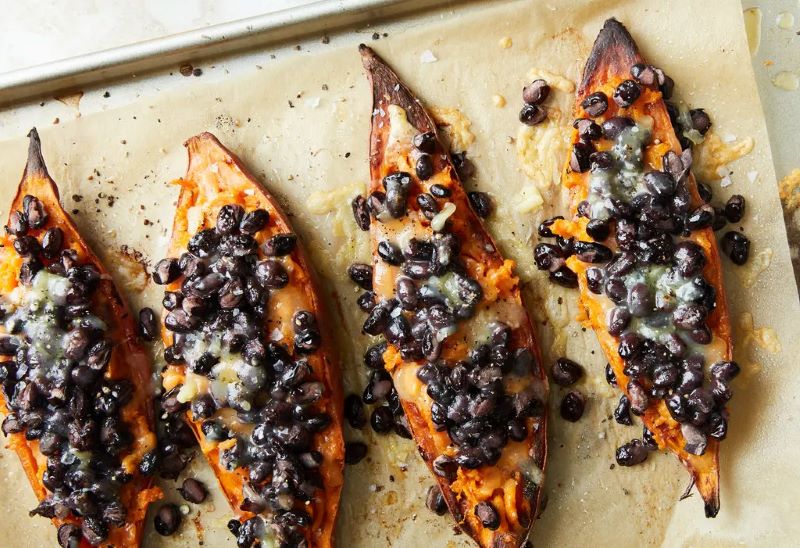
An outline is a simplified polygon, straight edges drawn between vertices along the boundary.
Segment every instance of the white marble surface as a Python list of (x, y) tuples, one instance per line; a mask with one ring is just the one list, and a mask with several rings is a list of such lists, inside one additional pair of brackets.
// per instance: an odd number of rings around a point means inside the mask
[(0, 0), (0, 73), (55, 60), (221, 23), (310, 3), (311, 0), (50, 0)]

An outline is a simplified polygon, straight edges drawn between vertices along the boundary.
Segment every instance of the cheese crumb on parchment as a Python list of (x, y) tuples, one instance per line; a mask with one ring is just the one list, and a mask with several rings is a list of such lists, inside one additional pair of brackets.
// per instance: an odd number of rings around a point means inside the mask
[(779, 195), (786, 211), (790, 212), (800, 207), (800, 167), (791, 172), (779, 182)]
[(551, 88), (567, 93), (574, 93), (576, 88), (575, 82), (559, 74), (554, 73), (545, 69), (537, 68), (532, 68), (528, 73), (529, 82), (538, 79), (545, 79)]
[(739, 326), (740, 331), (743, 336), (743, 342), (748, 345), (754, 345), (773, 354), (781, 352), (781, 346), (775, 329), (771, 327), (755, 327), (753, 316), (750, 312), (745, 312), (740, 315)]
[(747, 268), (742, 271), (741, 277), (742, 285), (747, 288), (752, 287), (756, 282), (760, 274), (767, 270), (771, 263), (773, 255), (773, 250), (770, 248), (765, 248), (755, 255), (749, 262)]
[(475, 136), (471, 131), (471, 122), (459, 109), (450, 107), (434, 107), (429, 108), (435, 122), (444, 132), (449, 141), (450, 149), (455, 153), (464, 152), (475, 140)]
[(705, 139), (694, 150), (694, 156), (692, 170), (699, 179), (705, 181), (719, 180), (729, 175), (730, 171), (727, 169), (727, 165), (750, 153), (754, 147), (754, 140), (750, 137), (731, 142), (726, 142), (712, 130), (705, 135)]

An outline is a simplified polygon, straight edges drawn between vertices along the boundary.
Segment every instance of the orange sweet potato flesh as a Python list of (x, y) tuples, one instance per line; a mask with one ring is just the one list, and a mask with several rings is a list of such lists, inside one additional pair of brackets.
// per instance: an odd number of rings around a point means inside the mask
[[(609, 19), (599, 34), (585, 67), (582, 81), (577, 93), (575, 111), (576, 118), (584, 116), (581, 103), (587, 95), (602, 90), (610, 99), (617, 84), (630, 78), (630, 69), (635, 64), (644, 62), (633, 39), (623, 25), (614, 19)], [(710, 438), (706, 452), (700, 456), (687, 453), (684, 449), (685, 440), (678, 423), (671, 417), (663, 400), (654, 400), (641, 419), (651, 431), (660, 448), (668, 450), (677, 456), (691, 474), (693, 481), (705, 503), (705, 512), (708, 517), (715, 517), (719, 510), (719, 442)], [(627, 116), (637, 121), (648, 115), (653, 120), (652, 137), (645, 149), (645, 163), (648, 169), (661, 170), (661, 156), (670, 150), (680, 154), (681, 147), (670, 120), (662, 95), (657, 89), (643, 87), (641, 97), (629, 108), (621, 109), (611, 99), (607, 111), (594, 121), (599, 122), (619, 114)], [(717, 291), (717, 306), (706, 320), (714, 336), (712, 343), (723, 360), (732, 360), (731, 329), (723, 283), (719, 252), (712, 228), (692, 231), (689, 238), (703, 248), (707, 261), (703, 275)], [(586, 323), (593, 328), (616, 375), (620, 389), (627, 395), (628, 379), (623, 372), (623, 359), (617, 354), (618, 339), (609, 334), (599, 297), (588, 291), (585, 273), (588, 265), (573, 257), (567, 263), (578, 275), (581, 302), (586, 312)], [(573, 212), (588, 193), (589, 173), (571, 172), (568, 161), (561, 181), (570, 189)], [(584, 219), (575, 223), (559, 222), (555, 232), (585, 240), (592, 240), (584, 233), (585, 223)], [(693, 207), (697, 207), (701, 202), (693, 176), (688, 174), (686, 184), (692, 198)], [(572, 134), (572, 143), (578, 142), (577, 129)]]
[[(126, 303), (121, 297), (108, 273), (80, 235), (73, 221), (60, 205), (58, 189), (47, 171), (41, 151), (41, 143), (37, 132), (34, 128), (29, 134), (30, 142), (26, 167), (9, 212), (23, 209), (23, 199), (27, 194), (38, 198), (44, 205), (49, 217), (44, 227), (29, 230), (29, 234), (38, 238), (50, 227), (59, 227), (63, 232), (63, 248), (76, 250), (80, 264), (92, 264), (102, 276), (99, 286), (93, 297), (92, 310), (108, 324), (107, 336), (115, 345), (105, 376), (110, 379), (129, 379), (135, 388), (132, 400), (122, 409), (121, 416), (133, 436), (133, 442), (122, 462), (127, 472), (133, 475), (133, 479), (123, 486), (121, 498), (127, 509), (127, 522), (124, 527), (111, 527), (104, 546), (133, 547), (140, 545), (147, 505), (162, 497), (161, 489), (152, 486), (152, 480), (138, 473), (138, 465), (143, 455), (155, 447), (156, 440), (153, 428), (151, 377), (151, 362), (137, 335), (135, 321)], [(18, 455), (37, 499), (44, 500), (49, 494), (41, 481), (46, 465), (46, 458), (38, 451), (38, 441), (27, 441), (23, 432), (8, 435), (8, 444)], [(0, 252), (0, 290), (5, 296), (19, 285), (18, 273), (21, 260), (11, 245), (11, 238), (4, 232)], [(66, 523), (81, 524), (81, 518), (70, 517), (66, 519), (52, 519), (56, 527)], [(0, 411), (7, 414), (6, 402), (0, 393)], [(81, 546), (90, 546), (83, 538)]]
[[(324, 456), (320, 471), (324, 485), (323, 494), (306, 508), (314, 523), (306, 530), (308, 546), (323, 548), (333, 546), (333, 534), (343, 481), (344, 449), (342, 434), (342, 392), (340, 374), (329, 331), (326, 327), (324, 306), (317, 290), (318, 286), (306, 255), (299, 244), (286, 260), (291, 263), (285, 266), (290, 273), (290, 284), (273, 295), (264, 327), (266, 334), (278, 328), (286, 334), (292, 333), (291, 318), (295, 311), (302, 309), (312, 312), (316, 317), (322, 336), (322, 348), (307, 357), (315, 375), (327, 388), (318, 406), (332, 418), (332, 424), (314, 438), (313, 447)], [(226, 204), (239, 204), (248, 211), (258, 208), (266, 209), (270, 216), (270, 224), (255, 237), (260, 245), (273, 234), (292, 232), (288, 218), (275, 200), (247, 170), (240, 161), (210, 133), (203, 133), (187, 140), (189, 164), (186, 176), (177, 182), (181, 187), (174, 220), (168, 256), (179, 257), (186, 249), (189, 239), (198, 231), (215, 225), (219, 209)], [(187, 410), (186, 417), (229, 503), (239, 519), (243, 521), (254, 515), (239, 508), (244, 499), (242, 488), (247, 475), (245, 467), (230, 472), (219, 465), (219, 444), (205, 439), (200, 422), (192, 420), (191, 412)], [(183, 383), (184, 365), (171, 365), (163, 372), (163, 383), (167, 390)], [(166, 345), (170, 343), (172, 334), (164, 328), (161, 333)], [(192, 217), (199, 213), (199, 225), (190, 228)], [(180, 279), (167, 288), (173, 290), (180, 287)]]
[[(473, 470), (459, 469), (457, 477), (452, 483), (433, 472), (432, 461), (442, 454), (452, 456), (454, 449), (447, 433), (438, 431), (431, 419), (431, 400), (415, 376), (414, 370), (420, 363), (404, 362), (397, 349), (390, 344), (384, 356), (387, 369), (393, 376), (414, 439), (422, 456), (441, 489), (450, 511), (462, 529), (480, 545), (487, 547), (516, 547), (524, 543), (539, 512), (542, 494), (542, 474), (547, 460), (546, 415), (528, 419), (529, 437), (521, 442), (509, 441), (498, 464)], [(434, 175), (426, 181), (415, 180), (407, 202), (409, 215), (389, 222), (372, 221), (370, 230), (374, 272), (373, 287), (379, 298), (394, 297), (394, 285), (399, 269), (382, 261), (377, 254), (377, 243), (394, 230), (401, 230), (413, 214), (428, 231), (430, 222), (420, 215), (415, 197), (435, 182), (447, 187), (453, 193), (446, 199), (457, 207), (449, 219), (450, 229), (461, 243), (461, 258), (470, 276), (481, 284), (486, 302), (502, 304), (520, 313), (518, 325), (513, 330), (511, 347), (529, 349), (536, 360), (535, 374), (528, 381), (540, 387), (542, 400), (547, 402), (547, 382), (530, 319), (522, 306), (518, 279), (513, 273), (514, 263), (502, 257), (480, 219), (472, 210), (467, 195), (447, 154), (431, 154)], [(388, 145), (392, 129), (390, 117), (386, 115), (391, 105), (402, 108), (415, 133), (437, 132), (435, 124), (418, 99), (374, 51), (365, 45), (360, 45), (362, 60), (373, 89), (373, 111), (370, 144), (370, 192), (383, 191), (383, 177), (400, 169), (400, 162), (405, 161)], [(489, 500), (501, 515), (501, 526), (493, 531), (483, 526), (474, 513), (475, 504)], [(465, 359), (468, 348), (457, 332), (445, 340), (441, 356), (448, 360)], [(540, 472), (535, 484), (524, 487), (522, 462), (532, 463)], [(415, 398), (407, 398), (410, 384)], [(439, 143), (438, 150), (447, 150)]]

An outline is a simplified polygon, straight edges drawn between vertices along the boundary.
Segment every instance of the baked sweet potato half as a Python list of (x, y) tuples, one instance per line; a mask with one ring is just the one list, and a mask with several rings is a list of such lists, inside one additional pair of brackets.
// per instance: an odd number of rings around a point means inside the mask
[(420, 102), (399, 78), (369, 47), (360, 46), (363, 63), (374, 91), (370, 146), (369, 229), (373, 254), (371, 291), (375, 293), (363, 329), (378, 338), (375, 348), (382, 352), (384, 369), (391, 374), (412, 434), (456, 521), (481, 547), (522, 546), (539, 511), (546, 457), (547, 383), (531, 323), (522, 302), (514, 262), (503, 258), (475, 211), (486, 214), (486, 195), (469, 195), (462, 186), (448, 152), (440, 140), (434, 123)]
[(623, 466), (641, 462), (653, 446), (673, 452), (687, 468), (705, 503), (705, 514), (713, 518), (719, 511), (719, 444), (727, 434), (727, 403), (732, 394), (728, 384), (740, 369), (732, 359), (732, 342), (718, 249), (711, 226), (715, 211), (701, 199), (691, 171), (691, 150), (682, 148), (664, 101), (664, 94), (671, 94), (672, 81), (660, 70), (645, 63), (628, 31), (617, 20), (609, 19), (599, 34), (586, 65), (577, 94), (572, 149), (562, 179), (571, 192), (574, 220), (548, 220), (549, 230), (559, 238), (555, 244), (542, 243), (534, 250), (539, 268), (552, 270), (565, 262), (577, 276), (586, 324), (594, 329), (610, 364), (609, 378), (624, 394), (619, 411), (639, 414), (645, 426), (644, 441), (636, 439), (617, 450), (617, 462)]
[(36, 129), (29, 133), (30, 144), (24, 175), (13, 200), (0, 251), (0, 365), (2, 428), (10, 447), (17, 453), (40, 505), (30, 513), (50, 518), (58, 528), (58, 541), (62, 547), (95, 546), (138, 547), (148, 504), (162, 495), (137, 469), (143, 456), (157, 445), (153, 425), (150, 359), (137, 337), (134, 319), (103, 266), (82, 239), (74, 223), (60, 205), (57, 187), (46, 170)]
[(230, 524), (240, 546), (250, 546), (258, 542), (283, 546), (331, 547), (342, 482), (343, 452), (340, 374), (326, 327), (323, 308), (307, 258), (279, 205), (233, 155), (209, 132), (188, 139), (189, 167), (181, 185), (169, 249), (169, 257), (156, 264), (153, 280), (168, 287), (164, 297), (163, 336), (167, 366), (163, 373), (163, 388), (187, 408), (186, 415), (224, 493), (242, 524)]

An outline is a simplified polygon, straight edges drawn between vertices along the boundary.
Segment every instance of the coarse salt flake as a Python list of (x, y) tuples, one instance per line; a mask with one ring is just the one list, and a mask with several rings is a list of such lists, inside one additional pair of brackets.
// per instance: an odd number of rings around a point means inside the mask
[(432, 63), (437, 61), (438, 59), (431, 50), (424, 50), (420, 56), (420, 63)]

